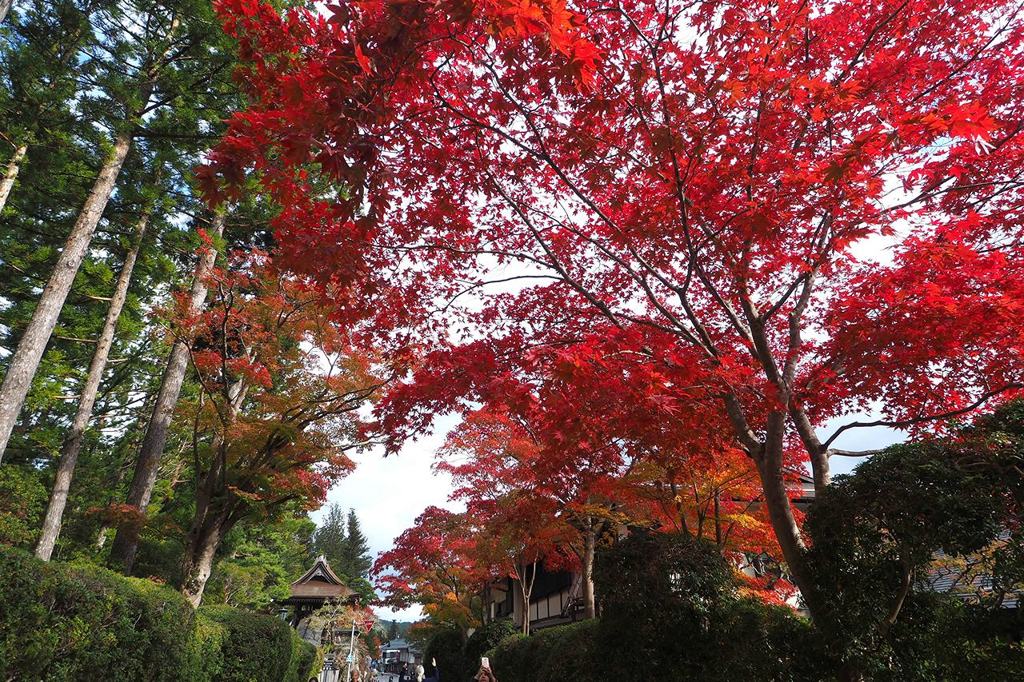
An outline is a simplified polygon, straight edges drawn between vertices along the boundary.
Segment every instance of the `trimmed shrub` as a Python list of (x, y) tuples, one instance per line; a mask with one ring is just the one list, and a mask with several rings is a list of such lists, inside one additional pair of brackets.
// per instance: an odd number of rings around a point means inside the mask
[(469, 677), (476, 673), (481, 658), (506, 638), (518, 632), (518, 627), (509, 619), (505, 618), (488, 623), (475, 630), (466, 641), (464, 649), (464, 656)]
[(506, 638), (495, 647), (489, 654), (491, 666), (500, 682), (524, 682), (532, 679), (538, 669), (538, 659), (540, 658), (539, 633), (531, 637), (517, 633)]
[(177, 591), (149, 580), (125, 577), (94, 565), (46, 563), (21, 550), (0, 547), (0, 679), (25, 681), (104, 680), (155, 682), (306, 682), (318, 667), (317, 648), (301, 640), (287, 624), (276, 618), (221, 606), (201, 609), (198, 615)]
[(424, 661), (430, 662), (436, 659), (438, 672), (441, 680), (460, 681), (469, 677), (466, 673), (467, 664), (464, 655), (464, 643), (462, 633), (456, 628), (441, 628), (429, 640), (424, 650)]
[(590, 620), (548, 629), (537, 634), (540, 639), (538, 648), (544, 658), (536, 678), (537, 682), (561, 682), (565, 680), (601, 680), (608, 679), (603, 675), (602, 666), (603, 656), (597, 647), (597, 629), (600, 623), (595, 620)]
[(307, 682), (310, 677), (316, 676), (322, 663), (319, 649), (301, 638), (292, 630), (291, 635), (292, 648), (288, 671), (285, 677), (285, 682)]
[(190, 639), (194, 625), (194, 613), (186, 600), (173, 590), (145, 580), (128, 579), (99, 567), (45, 563), (20, 550), (0, 548), (0, 599), (4, 605), (0, 612), (0, 675), (5, 679), (34, 680), (76, 680), (89, 679), (134, 680), (172, 680), (187, 665)]
[(790, 610), (738, 596), (732, 571), (713, 545), (682, 536), (637, 533), (600, 555), (595, 572), (603, 607), (602, 618), (544, 630), (526, 639), (520, 635), (507, 638), (492, 651), (493, 667), (500, 682), (596, 682), (610, 680), (629, 682), (704, 680), (825, 680), (831, 672), (823, 667), (810, 626)]
[(598, 621), (590, 620), (577, 623), (549, 628), (528, 637), (518, 633), (508, 636), (487, 654), (491, 659), (491, 666), (500, 682), (562, 682), (566, 680), (577, 682), (595, 682), (606, 679), (600, 668), (603, 655), (596, 649)]
[(272, 616), (246, 612), (226, 606), (200, 607), (199, 613), (204, 617), (224, 627), (227, 632), (222, 644), (223, 664), (220, 674), (213, 678), (219, 682), (281, 682), (288, 674), (293, 651), (292, 630), (283, 620)]
[(228, 635), (228, 630), (220, 624), (197, 614), (195, 630), (189, 647), (187, 668), (183, 672), (180, 679), (207, 682), (217, 679), (224, 665), (223, 645)]

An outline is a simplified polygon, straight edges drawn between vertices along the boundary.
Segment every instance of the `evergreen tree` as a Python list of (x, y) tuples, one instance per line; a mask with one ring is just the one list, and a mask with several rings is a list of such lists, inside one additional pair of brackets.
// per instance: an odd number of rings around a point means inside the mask
[(324, 556), (335, 572), (344, 573), (343, 566), (345, 559), (346, 537), (345, 516), (340, 505), (336, 504), (330, 504), (322, 524), (313, 533), (312, 540), (313, 554)]
[[(0, 392), (0, 453), (2, 457), (45, 350), (80, 268), (88, 257), (93, 239), (118, 186), (130, 151), (146, 156), (163, 141), (172, 140), (183, 158), (195, 151), (196, 129), (210, 131), (210, 126), (223, 118), (232, 54), (208, 3), (201, 0), (99, 0), (83, 3), (79, 14), (88, 18), (92, 36), (71, 59), (77, 81), (73, 97), (64, 104), (96, 137), (90, 188), (79, 199), (77, 212), (55, 264), (9, 359)], [(29, 140), (31, 132), (16, 115), (18, 111), (33, 111), (38, 108), (25, 105), (21, 92), (34, 93), (38, 88), (12, 88), (8, 116), (17, 140)]]
[(353, 508), (346, 515), (339, 504), (334, 503), (329, 506), (322, 524), (313, 535), (311, 543), (315, 554), (324, 555), (334, 571), (345, 579), (354, 590), (358, 584), (363, 588), (362, 583), (366, 582), (372, 562), (366, 537), (361, 530), (358, 518)]
[(345, 573), (350, 579), (366, 579), (372, 565), (367, 540), (360, 528), (359, 521), (354, 509), (350, 509), (347, 518), (347, 530), (344, 543), (342, 556), (343, 560), (342, 566)]

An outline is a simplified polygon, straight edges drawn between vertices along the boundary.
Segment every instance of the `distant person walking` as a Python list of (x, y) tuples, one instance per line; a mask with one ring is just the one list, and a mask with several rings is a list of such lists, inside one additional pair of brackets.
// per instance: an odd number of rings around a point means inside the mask
[(402, 667), (399, 673), (399, 682), (411, 682), (409, 675), (408, 663), (403, 663)]

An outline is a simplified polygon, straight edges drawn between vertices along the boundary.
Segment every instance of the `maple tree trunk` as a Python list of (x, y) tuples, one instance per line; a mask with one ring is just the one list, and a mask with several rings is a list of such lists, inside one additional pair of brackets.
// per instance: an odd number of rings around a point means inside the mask
[[(16, 147), (14, 153), (8, 162), (3, 178), (0, 182), (0, 211), (3, 210), (10, 195), (17, 176), (20, 170), (21, 164), (27, 154), (28, 146), (25, 142)], [(7, 0), (0, 0), (1, 3)]]
[[(206, 473), (196, 491), (195, 511), (187, 538), (187, 545), (182, 560), (182, 593), (194, 607), (199, 607), (207, 580), (211, 575), (214, 557), (222, 539), (231, 528), (232, 501), (223, 497), (217, 498), (216, 493), (222, 485), (223, 470), (220, 464), (224, 458), (214, 455), (214, 463)], [(213, 445), (214, 452), (218, 452), (225, 444), (219, 438)]]
[(121, 132), (116, 136), (113, 148), (102, 167), (66, 242), (65, 246), (10, 362), (0, 390), (0, 456), (1, 460), (40, 361), (89, 244), (114, 188), (117, 178), (131, 145), (133, 135), (129, 132)]
[(63, 512), (67, 502), (69, 489), (86, 430), (90, 419), (115, 335), (117, 323), (126, 300), (134, 266), (149, 219), (149, 210), (148, 206), (136, 225), (133, 245), (126, 255), (91, 362), (73, 423), (64, 441), (52, 491), (35, 556), (47, 562), (50, 558), (60, 531)]
[(537, 571), (536, 562), (532, 562), (533, 569), (532, 578), (527, 582), (526, 577), (526, 570), (530, 566), (524, 564), (521, 571), (516, 567), (520, 577), (519, 582), (521, 594), (523, 601), (523, 608), (522, 633), (529, 636), (531, 629), (530, 606), (530, 598), (532, 594), (533, 584), (535, 580)]
[(208, 504), (203, 514), (195, 519), (188, 535), (188, 542), (182, 561), (182, 581), (181, 592), (194, 607), (199, 607), (206, 584), (211, 574), (215, 555), (222, 539), (229, 529), (227, 521), (228, 515), (225, 511), (210, 514)]
[(581, 578), (584, 607), (584, 615), (586, 619), (596, 618), (595, 592), (593, 578), (593, 567), (595, 554), (596, 534), (591, 527), (584, 535), (584, 552), (582, 564), (582, 574)]
[[(133, 479), (125, 502), (144, 513), (150, 501), (171, 422), (188, 366), (188, 348), (184, 340), (178, 339), (173, 344), (136, 462)], [(119, 527), (111, 549), (111, 564), (127, 574), (131, 572), (138, 546), (139, 530), (138, 524), (126, 524)], [(190, 292), (189, 313), (194, 314), (204, 306), (208, 291), (206, 280), (215, 263), (216, 252), (212, 247), (202, 253), (196, 265)], [(225, 214), (218, 210), (212, 222), (210, 232), (218, 238), (223, 234)]]
[[(793, 581), (799, 589), (812, 619), (818, 620), (824, 616), (815, 587), (809, 578), (805, 557), (805, 546), (791, 506), (781, 464), (781, 443), (777, 449), (767, 445), (765, 457), (757, 459), (757, 466), (765, 497), (765, 502), (771, 524)], [(779, 453), (770, 453), (776, 449)]]

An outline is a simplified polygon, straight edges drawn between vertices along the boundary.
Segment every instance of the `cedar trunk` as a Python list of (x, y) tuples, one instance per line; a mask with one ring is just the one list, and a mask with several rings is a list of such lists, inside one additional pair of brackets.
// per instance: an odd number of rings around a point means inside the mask
[[(0, 213), (3, 210), (11, 193), (16, 178), (20, 170), (21, 164), (25, 157), (28, 149), (28, 144), (22, 143), (15, 148), (15, 152), (9, 160), (2, 180), (0, 180)], [(0, 0), (1, 3), (9, 0)]]
[(117, 322), (126, 300), (134, 266), (149, 219), (148, 207), (137, 223), (133, 244), (125, 258), (91, 362), (73, 423), (64, 441), (52, 491), (36, 552), (37, 557), (45, 561), (50, 559), (61, 528), (62, 517), (67, 501), (70, 484), (94, 405), (115, 335)]
[[(136, 462), (133, 479), (125, 502), (144, 513), (150, 502), (173, 414), (187, 370), (189, 353), (187, 344), (181, 339), (177, 339), (172, 347), (153, 409)], [(111, 564), (128, 575), (133, 567), (139, 539), (139, 525), (134, 523), (119, 526), (111, 550)], [(211, 248), (204, 251), (197, 262), (190, 291), (189, 314), (194, 314), (201, 310), (205, 302), (208, 291), (206, 280), (215, 263), (216, 251)], [(219, 211), (214, 215), (210, 232), (218, 238), (223, 234), (225, 215)]]
[(132, 143), (132, 134), (126, 130), (117, 135), (111, 152), (105, 161), (66, 242), (65, 246), (11, 360), (0, 391), (0, 461), (2, 457), (40, 361), (89, 244), (113, 190), (118, 176)]

